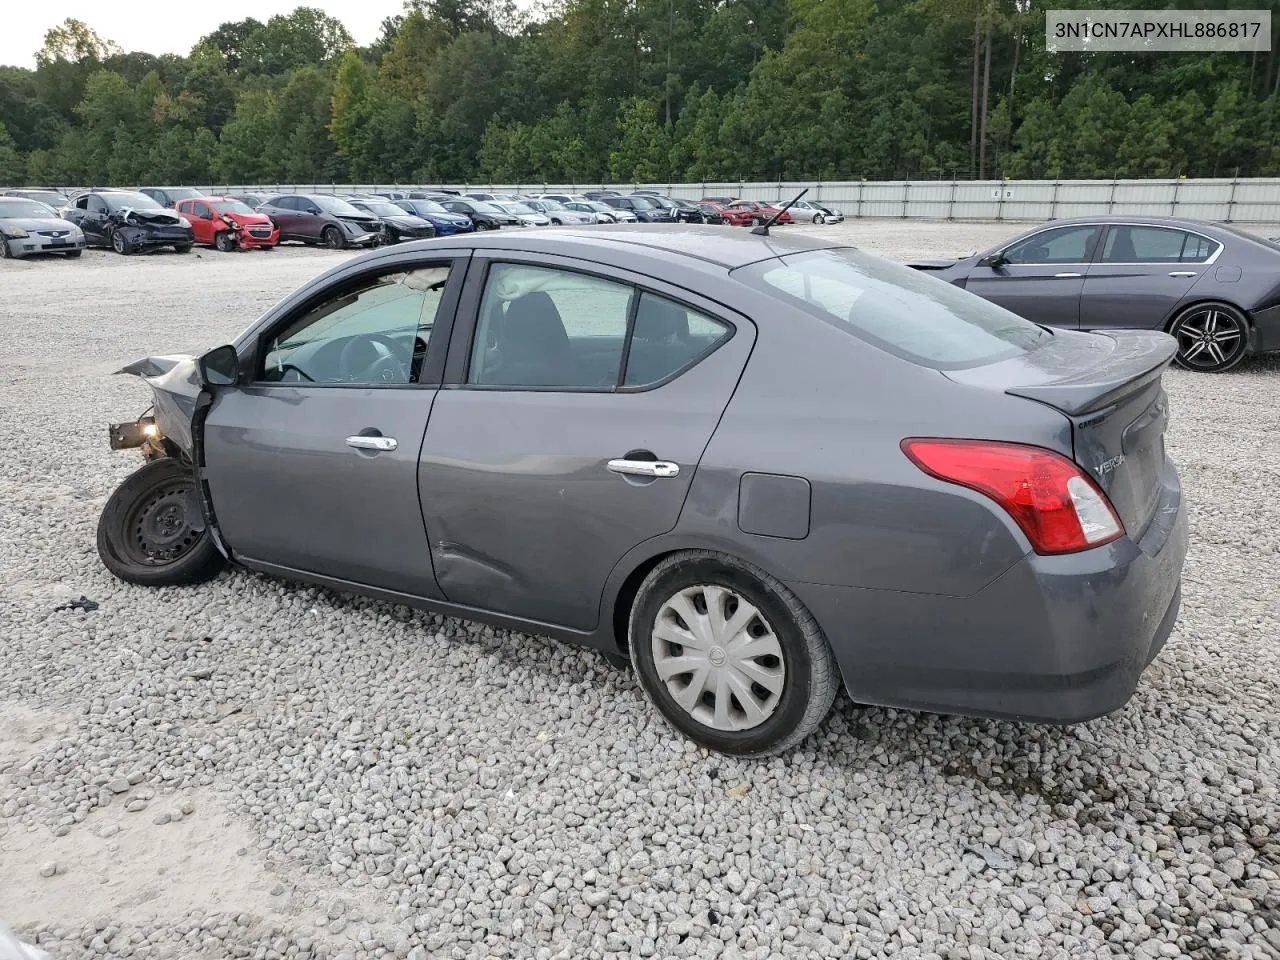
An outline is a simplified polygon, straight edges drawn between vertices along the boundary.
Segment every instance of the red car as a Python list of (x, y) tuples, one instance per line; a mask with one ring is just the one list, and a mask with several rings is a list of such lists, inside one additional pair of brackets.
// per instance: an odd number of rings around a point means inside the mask
[(719, 201), (702, 200), (699, 205), (699, 211), (705, 223), (719, 223), (740, 226), (746, 226), (752, 224), (752, 216), (749, 211), (733, 208)]
[[(730, 204), (729, 209), (744, 211), (753, 223), (760, 224), (764, 223), (780, 212), (781, 208), (750, 200), (737, 200)], [(791, 215), (789, 211), (783, 212), (775, 222), (779, 224), (788, 224), (793, 222)]]
[(224, 252), (257, 248), (272, 249), (279, 243), (279, 229), (268, 216), (256, 212), (240, 200), (230, 197), (203, 197), (179, 201), (176, 209), (190, 221), (196, 244), (211, 245)]

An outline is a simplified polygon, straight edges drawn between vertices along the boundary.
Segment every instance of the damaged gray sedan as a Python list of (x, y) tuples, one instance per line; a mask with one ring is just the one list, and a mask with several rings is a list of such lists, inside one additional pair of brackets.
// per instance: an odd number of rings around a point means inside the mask
[(1177, 345), (1163, 332), (1109, 331), (1106, 335), (1042, 328), (947, 283), (811, 235), (647, 225), (489, 232), (407, 243), (348, 260), (281, 301), (234, 341), (198, 357), (150, 357), (127, 367), (154, 388), (151, 414), (110, 428), (113, 448), (140, 448), (149, 461), (110, 497), (98, 526), (98, 550), (109, 570), (131, 583), (165, 585), (209, 579), (229, 561), (257, 571), (582, 644), (631, 663), (648, 697), (677, 730), (706, 747), (736, 755), (774, 754), (798, 743), (822, 722), (841, 684), (855, 702), (1055, 722), (1085, 721), (1123, 706), (1175, 625), (1187, 532), (1180, 483), (1163, 445), (1169, 403), (1160, 381)]
[(81, 229), (88, 246), (109, 247), (117, 253), (125, 255), (171, 246), (178, 253), (188, 253), (195, 242), (191, 222), (174, 211), (166, 209), (150, 197), (138, 192), (119, 190), (95, 190), (76, 196), (62, 212), (63, 217)]

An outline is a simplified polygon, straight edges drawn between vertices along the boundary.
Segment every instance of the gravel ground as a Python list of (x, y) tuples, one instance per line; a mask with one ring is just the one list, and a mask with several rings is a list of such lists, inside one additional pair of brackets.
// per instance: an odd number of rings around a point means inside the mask
[[(1172, 454), (1182, 468), (1193, 532), (1181, 622), (1128, 705), (1113, 716), (1068, 730), (860, 708), (842, 699), (820, 732), (792, 755), (756, 763), (709, 755), (678, 738), (645, 703), (632, 677), (589, 653), (549, 641), (235, 572), (198, 588), (147, 590), (113, 581), (94, 554), (95, 519), (111, 490), (140, 461), (107, 450), (105, 423), (137, 414), (149, 401), (144, 384), (109, 373), (142, 354), (192, 350), (226, 341), (265, 307), (345, 254), (285, 248), (272, 253), (188, 255), (0, 263), (0, 619), (7, 667), (0, 674), (0, 917), (55, 957), (540, 957), (1090, 957), (1280, 958), (1280, 670), (1275, 653), (1280, 616), (1280, 359), (1252, 361), (1223, 376), (1169, 372)], [(860, 221), (826, 229), (890, 257), (968, 252), (1015, 232), (1007, 225)], [(53, 608), (83, 593), (101, 606), (88, 613)]]

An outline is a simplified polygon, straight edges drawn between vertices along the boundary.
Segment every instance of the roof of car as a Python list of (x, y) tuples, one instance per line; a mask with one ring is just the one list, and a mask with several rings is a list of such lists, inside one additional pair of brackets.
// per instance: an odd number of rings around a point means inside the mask
[(502, 231), (467, 235), (463, 238), (451, 238), (454, 242), (477, 248), (513, 248), (554, 253), (563, 241), (605, 247), (632, 246), (639, 252), (658, 251), (680, 255), (731, 269), (770, 258), (817, 249), (840, 247), (844, 245), (809, 235), (792, 234), (779, 231), (763, 236), (740, 230), (729, 231), (722, 227), (687, 224), (628, 224), (622, 225), (544, 228), (532, 233)]

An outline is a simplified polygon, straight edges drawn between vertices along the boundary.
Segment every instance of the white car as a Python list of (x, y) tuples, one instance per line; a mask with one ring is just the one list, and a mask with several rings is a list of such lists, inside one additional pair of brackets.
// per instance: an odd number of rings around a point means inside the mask
[[(806, 222), (817, 224), (842, 222), (844, 218), (841, 212), (833, 208), (815, 203), (801, 198), (790, 205), (789, 213), (795, 223)], [(778, 201), (773, 205), (780, 208), (786, 205), (790, 197)]]

